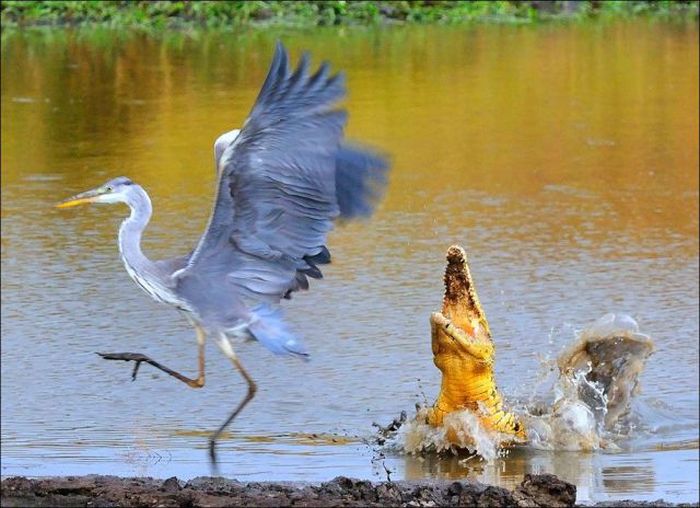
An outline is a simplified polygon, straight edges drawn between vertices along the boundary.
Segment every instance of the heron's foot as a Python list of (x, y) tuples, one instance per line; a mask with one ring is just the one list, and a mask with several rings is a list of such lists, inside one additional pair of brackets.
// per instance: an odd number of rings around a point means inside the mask
[(135, 381), (140, 367), (141, 363), (145, 362), (175, 378), (183, 382), (193, 388), (200, 388), (204, 386), (204, 374), (200, 371), (200, 375), (197, 379), (192, 379), (177, 372), (155, 361), (149, 357), (143, 354), (127, 352), (123, 353), (101, 353), (97, 352), (98, 355), (107, 360), (134, 361), (135, 363), (132, 373), (132, 381)]
[(132, 381), (135, 381), (139, 369), (142, 362), (145, 362), (153, 364), (158, 364), (153, 360), (144, 354), (127, 352), (123, 353), (98, 353), (97, 354), (106, 360), (111, 360), (132, 361), (136, 362), (132, 372)]

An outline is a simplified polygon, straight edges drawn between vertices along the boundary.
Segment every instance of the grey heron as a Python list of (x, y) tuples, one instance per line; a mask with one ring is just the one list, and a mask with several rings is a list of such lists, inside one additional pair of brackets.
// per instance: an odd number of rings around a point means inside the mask
[(57, 204), (60, 209), (87, 203), (126, 203), (132, 211), (121, 224), (118, 237), (119, 252), (129, 276), (154, 299), (179, 309), (195, 329), (198, 347), (198, 377), (189, 378), (139, 353), (97, 353), (107, 360), (134, 361), (133, 380), (141, 363), (148, 363), (196, 389), (205, 386), (204, 342), (211, 337), (247, 382), (248, 390), (241, 402), (208, 441), (211, 466), (216, 467), (216, 443), (221, 434), (255, 395), (257, 386), (237, 356), (230, 339), (241, 338), (256, 339), (275, 354), (308, 357), (305, 348), (283, 320), (278, 303), (296, 291), (309, 289), (309, 278), (321, 279), (319, 266), (332, 261), (325, 241), (335, 219), (370, 216), (385, 187), (388, 163), (381, 154), (344, 143), (343, 132), (348, 114), (337, 103), (346, 95), (343, 74), (331, 74), (325, 61), (312, 75), (309, 71), (309, 55), (305, 52), (295, 70), (291, 68), (286, 50), (278, 41), (268, 73), (252, 109), (241, 129), (222, 134), (214, 144), (217, 184), (213, 208), (205, 230), (191, 254), (171, 259), (152, 261), (141, 250), (141, 239), (152, 213), (151, 199), (143, 188), (127, 177), (118, 177)]

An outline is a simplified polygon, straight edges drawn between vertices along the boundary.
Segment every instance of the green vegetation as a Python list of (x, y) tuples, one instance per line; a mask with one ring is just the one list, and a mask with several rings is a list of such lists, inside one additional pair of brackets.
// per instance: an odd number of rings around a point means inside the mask
[(50, 1), (28, 0), (3, 0), (1, 6), (1, 26), (98, 24), (115, 27), (138, 27), (151, 28), (205, 26), (217, 27), (248, 24), (265, 25), (273, 24), (310, 26), (321, 25), (395, 23), (454, 23), (477, 22), (527, 23), (550, 19), (575, 19), (606, 16), (628, 16), (646, 14), (697, 19), (699, 3), (695, 0), (685, 1), (468, 1), (440, 0), (364, 1), (360, 0), (278, 1), (257, 0), (199, 1), (54, 0)]

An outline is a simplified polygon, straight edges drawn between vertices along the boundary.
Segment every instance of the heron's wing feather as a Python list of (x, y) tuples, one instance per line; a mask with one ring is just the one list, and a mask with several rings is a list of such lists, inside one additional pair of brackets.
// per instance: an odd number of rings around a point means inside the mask
[(196, 275), (225, 276), (228, 281), (260, 298), (277, 299), (309, 283), (303, 273), (320, 276), (317, 268), (305, 260), (323, 252), (326, 236), (339, 212), (335, 185), (336, 157), (346, 119), (346, 112), (333, 107), (344, 95), (344, 84), (341, 75), (329, 76), (328, 67), (324, 63), (313, 76), (308, 73), (308, 56), (303, 56), (297, 70), (290, 72), (286, 50), (278, 43), (269, 72), (250, 115), (235, 140), (223, 150), (218, 166), (219, 180), (215, 204), (208, 226), (181, 277)]
[(373, 211), (376, 204), (386, 188), (389, 165), (387, 158), (369, 149), (342, 143), (336, 155), (336, 195), (340, 211), (340, 217), (344, 219), (350, 219), (369, 216)]

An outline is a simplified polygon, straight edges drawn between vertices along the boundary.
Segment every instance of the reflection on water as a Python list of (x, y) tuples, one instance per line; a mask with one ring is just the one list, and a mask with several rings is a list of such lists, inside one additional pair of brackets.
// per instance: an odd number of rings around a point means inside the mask
[(429, 477), (453, 480), (466, 478), (497, 484), (514, 490), (521, 482), (525, 474), (555, 473), (560, 477), (577, 485), (577, 500), (623, 499), (633, 497), (637, 499), (658, 499), (659, 493), (663, 491), (666, 498), (697, 499), (696, 493), (681, 490), (686, 486), (677, 480), (697, 457), (697, 449), (672, 457), (646, 453), (604, 455), (591, 453), (536, 453), (527, 449), (516, 449), (506, 458), (487, 463), (473, 456), (424, 457), (406, 456), (405, 461), (405, 474), (407, 479), (420, 479)]
[(641, 461), (636, 465), (628, 465), (608, 467), (603, 468), (602, 473), (604, 489), (608, 492), (619, 494), (624, 494), (633, 490), (638, 489), (653, 493), (656, 483), (653, 466), (644, 464), (645, 461)]
[[(439, 303), (444, 248), (456, 242), (465, 246), (479, 275), (480, 294), (498, 346), (497, 379), (508, 399), (528, 399), (537, 386), (542, 358), (555, 358), (580, 327), (606, 312), (630, 313), (658, 346), (640, 381), (644, 391), (633, 406), (639, 427), (620, 453), (517, 452), (473, 474), (482, 479), (516, 483), (523, 472), (554, 472), (577, 482), (581, 499), (628, 498), (698, 500), (698, 25), (641, 22), (515, 27), (333, 29), (304, 32), (167, 33), (156, 37), (106, 31), (31, 31), (2, 33), (2, 474), (141, 474), (189, 477), (207, 473), (205, 441), (197, 432), (217, 427), (246, 389), (223, 357), (210, 348), (206, 389), (193, 391), (144, 367), (137, 382), (130, 382), (130, 366), (101, 362), (94, 350), (141, 351), (180, 371), (195, 372), (195, 336), (173, 311), (149, 301), (131, 282), (118, 261), (115, 230), (125, 211), (105, 206), (59, 212), (50, 207), (60, 199), (124, 173), (145, 186), (153, 199), (155, 214), (145, 238), (146, 253), (158, 259), (190, 249), (205, 225), (213, 190), (213, 139), (242, 122), (261, 84), (276, 36), (281, 37), (297, 57), (303, 48), (347, 71), (351, 117), (348, 134), (390, 151), (394, 164), (388, 196), (374, 219), (335, 230), (329, 242), (335, 258), (324, 279), (286, 305), (288, 319), (304, 337), (313, 355), (310, 364), (274, 358), (256, 344), (245, 345), (239, 353), (261, 390), (221, 444), (222, 473), (244, 479), (326, 479), (338, 474), (367, 477), (384, 474), (372, 464), (372, 450), (356, 440), (371, 435), (371, 421), (385, 422), (438, 391), (439, 373), (432, 364), (427, 316)], [(453, 460), (390, 456), (385, 461), (395, 478), (470, 474), (472, 465)], [(304, 443), (289, 437), (312, 434), (350, 437), (346, 444)]]

